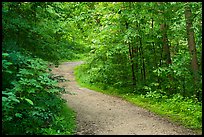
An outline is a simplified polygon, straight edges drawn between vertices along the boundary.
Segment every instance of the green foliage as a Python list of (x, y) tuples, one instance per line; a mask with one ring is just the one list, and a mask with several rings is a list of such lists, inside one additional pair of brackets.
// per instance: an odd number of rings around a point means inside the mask
[[(147, 90), (143, 87), (148, 87), (154, 90), (158, 89), (165, 92), (164, 94), (168, 96), (178, 93), (186, 97), (191, 97), (197, 99), (200, 101), (202, 100), (201, 89), (202, 77), (202, 73), (199, 69), (199, 78), (198, 85), (196, 88), (197, 93), (196, 98), (194, 94), (195, 87), (193, 84), (193, 76), (190, 64), (191, 58), (187, 44), (187, 38), (185, 29), (186, 25), (184, 15), (184, 3), (176, 3), (172, 2), (162, 3), (122, 3), (120, 2), (116, 3), (95, 3), (90, 7), (84, 2), (81, 7), (83, 13), (87, 13), (83, 7), (87, 7), (87, 10), (96, 18), (90, 18), (90, 23), (84, 18), (85, 24), (96, 23), (89, 28), (88, 29), (91, 33), (87, 36), (91, 46), (91, 51), (85, 65), (81, 66), (80, 71), (86, 75), (86, 83), (96, 84), (117, 87), (133, 87), (133, 91), (142, 94), (146, 94)], [(163, 33), (161, 30), (161, 25), (164, 21), (167, 26), (167, 30), (166, 30), (172, 63), (170, 64), (166, 64), (163, 44)], [(196, 35), (200, 35), (200, 27), (199, 16), (201, 12), (196, 12), (195, 7), (199, 8), (200, 11), (200, 3), (192, 3), (192, 10), (196, 20), (195, 20), (194, 24), (197, 31)], [(136, 85), (132, 86), (133, 76), (133, 70), (135, 77)], [(199, 43), (197, 47), (199, 53), (198, 58), (200, 58), (200, 50)], [(158, 86), (150, 85), (153, 83), (158, 83)], [(137, 14), (139, 10), (140, 14)]]
[[(73, 23), (68, 21), (72, 18), (70, 16), (66, 16), (66, 11), (61, 9), (62, 7), (66, 7), (66, 5), (61, 3), (33, 2), (35, 3), (17, 2), (7, 3), (3, 3), (3, 27), (4, 25), (3, 33), (4, 37), (3, 38), (3, 48), (17, 51), (18, 50), (23, 51), (21, 52), (27, 51), (31, 52), (33, 56), (36, 56), (48, 61), (56, 63), (63, 59), (76, 59), (80, 57), (79, 55), (87, 52), (88, 50), (84, 44), (78, 40), (72, 39), (76, 36), (77, 26), (76, 29)], [(53, 10), (57, 8), (59, 10)]]
[[(72, 15), (68, 15), (67, 12), (74, 10), (74, 4), (39, 2), (27, 3), (29, 2), (6, 2), (2, 4), (3, 41), (2, 66), (2, 115), (2, 130), (3, 134), (51, 134), (51, 132), (47, 132), (48, 129), (53, 130), (60, 130), (60, 134), (72, 134), (75, 127), (74, 113), (69, 109), (65, 114), (66, 108), (62, 107), (65, 103), (63, 99), (61, 99), (60, 94), (64, 89), (57, 86), (58, 81), (56, 81), (55, 77), (49, 73), (47, 61), (58, 64), (60, 60), (71, 60), (81, 58), (83, 54), (89, 50), (79, 38), (76, 42), (77, 37), (80, 38), (80, 32), (73, 22), (73, 17), (75, 13)], [(58, 129), (61, 125), (63, 128)], [(66, 123), (70, 120), (70, 124)]]
[(60, 114), (60, 115), (55, 117), (55, 119), (51, 125), (48, 126), (50, 127), (44, 128), (42, 130), (44, 135), (72, 135), (75, 131), (76, 127), (75, 114), (69, 107), (68, 109), (66, 104), (63, 104), (62, 107)]
[[(59, 116), (62, 110), (61, 106), (64, 104), (64, 100), (60, 98), (59, 94), (61, 90), (57, 85), (57, 81), (52, 78), (48, 70), (47, 63), (41, 59), (37, 58), (32, 58), (28, 56), (26, 57), (22, 54), (18, 52), (18, 54), (10, 53), (3, 53), (3, 61), (4, 59), (2, 70), (4, 78), (5, 79), (12, 77), (12, 80), (7, 81), (6, 86), (3, 86), (2, 97), (2, 121), (3, 129), (2, 127), (3, 134), (42, 134), (45, 132), (40, 128), (47, 128), (51, 124), (58, 118), (63, 118)], [(71, 129), (65, 132), (67, 133), (70, 132), (71, 134)], [(56, 128), (57, 123), (52, 127)], [(13, 62), (14, 57), (17, 62)], [(66, 123), (62, 123), (63, 126)], [(65, 122), (63, 119), (62, 122)]]
[[(110, 50), (105, 46), (101, 46), (98, 50), (97, 48), (96, 51), (97, 53), (93, 55), (90, 55), (90, 58), (86, 59), (88, 60), (87, 65), (84, 65), (80, 67), (80, 68), (85, 75), (87, 75), (87, 82), (94, 84), (98, 84), (101, 83), (118, 87), (127, 86), (129, 83), (128, 77), (131, 77), (126, 73), (128, 70), (129, 65), (128, 63), (124, 64), (118, 60), (116, 59), (119, 58), (122, 60), (127, 60), (127, 56), (124, 54), (128, 51), (118, 46), (114, 47)], [(123, 81), (123, 79), (127, 79), (127, 81)], [(118, 56), (117, 57), (117, 58), (114, 57)], [(125, 69), (120, 69), (123, 68)]]
[[(72, 133), (64, 131), (61, 126), (58, 131), (56, 122), (54, 127), (44, 128), (43, 126), (47, 127), (46, 120), (49, 124), (55, 118), (64, 126), (63, 118), (57, 115), (61, 108), (56, 105), (63, 102), (57, 95), (64, 90), (56, 86), (57, 82), (54, 77), (49, 74), (47, 69), (47, 65), (43, 60), (51, 62), (58, 65), (60, 61), (74, 60), (86, 57), (86, 63), (78, 68), (77, 77), (84, 83), (89, 85), (98, 86), (103, 89), (128, 89), (124, 92), (128, 94), (140, 95), (144, 98), (140, 100), (145, 102), (151, 99), (153, 103), (167, 100), (176, 102), (176, 96), (183, 96), (177, 100), (185, 104), (184, 99), (187, 103), (185, 109), (191, 104), (198, 105), (202, 100), (202, 22), (202, 8), (200, 2), (187, 3), (191, 8), (193, 16), (193, 28), (195, 32), (195, 37), (199, 68), (198, 73), (198, 79), (195, 83), (192, 71), (190, 64), (191, 58), (187, 44), (186, 26), (184, 13), (186, 3), (176, 2), (168, 2), (160, 3), (156, 2), (142, 3), (135, 2), (131, 3), (123, 2), (104, 3), (98, 2), (91, 3), (81, 2), (65, 3), (57, 2), (53, 3), (47, 2), (4, 2), (2, 10), (3, 37), (2, 72), (3, 76), (2, 91), (3, 96), (2, 99), (3, 121), (4, 133), (9, 134), (22, 133), (26, 134), (51, 133), (55, 134)], [(165, 33), (172, 63), (166, 63), (167, 55), (164, 49), (164, 33)], [(192, 110), (196, 115), (188, 114), (200, 118), (200, 109)], [(199, 123), (193, 119), (184, 117), (188, 120), (193, 121), (198, 125), (188, 124), (198, 128)], [(22, 128), (13, 121), (21, 121)], [(162, 24), (166, 24), (166, 30), (161, 29)], [(10, 130), (11, 125), (15, 127), (15, 131)], [(182, 115), (180, 111), (175, 108), (175, 111)], [(29, 125), (28, 119), (34, 123)], [(190, 101), (192, 98), (196, 103)], [(117, 90), (116, 92), (124, 93)], [(34, 129), (35, 126), (40, 127)], [(43, 131), (39, 130), (43, 127)]]
[(179, 94), (175, 94), (170, 98), (166, 98), (168, 97), (157, 92), (152, 92), (138, 98), (147, 98), (149, 103), (153, 104), (149, 107), (155, 112), (164, 115), (165, 117), (169, 117), (171, 120), (176, 121), (179, 123), (180, 123), (186, 127), (193, 129), (201, 129), (202, 127), (202, 108), (201, 103), (200, 103), (188, 98), (185, 98)]

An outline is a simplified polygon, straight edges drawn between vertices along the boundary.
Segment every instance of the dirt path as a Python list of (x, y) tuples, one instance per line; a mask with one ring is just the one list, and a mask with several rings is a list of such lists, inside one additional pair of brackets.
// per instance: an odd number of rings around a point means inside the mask
[(68, 62), (61, 64), (58, 68), (54, 68), (53, 71), (54, 74), (62, 75), (70, 81), (59, 83), (65, 87), (66, 91), (68, 91), (71, 93), (63, 94), (62, 97), (69, 101), (68, 102), (69, 106), (73, 108), (77, 113), (77, 130), (76, 134), (81, 135), (88, 135), (86, 134), (93, 135), (178, 135), (182, 134), (185, 135), (194, 134), (188, 130), (168, 122), (168, 121), (153, 114), (148, 111), (134, 105), (120, 98), (107, 95), (91, 90), (81, 87), (76, 83), (73, 72), (73, 68), (83, 62)]

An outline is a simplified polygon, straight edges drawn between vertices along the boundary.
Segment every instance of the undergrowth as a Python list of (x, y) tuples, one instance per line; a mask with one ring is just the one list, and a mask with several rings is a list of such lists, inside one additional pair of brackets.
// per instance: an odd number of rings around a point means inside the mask
[(2, 76), (3, 74), (2, 81), (3, 81), (2, 86), (2, 134), (7, 135), (24, 135), (61, 134), (73, 134), (75, 127), (75, 113), (70, 109), (66, 107), (65, 100), (61, 98), (60, 93), (65, 90), (57, 85), (58, 81), (56, 79), (49, 71), (48, 67), (48, 63), (39, 58), (34, 58), (29, 55), (31, 54), (23, 54), (20, 52), (12, 51), (8, 51), (2, 53)]
[(76, 122), (75, 120), (76, 116), (75, 112), (64, 103), (62, 105), (62, 109), (59, 116), (56, 116), (54, 121), (53, 122), (49, 127), (42, 129), (44, 135), (73, 135), (75, 133), (76, 127)]

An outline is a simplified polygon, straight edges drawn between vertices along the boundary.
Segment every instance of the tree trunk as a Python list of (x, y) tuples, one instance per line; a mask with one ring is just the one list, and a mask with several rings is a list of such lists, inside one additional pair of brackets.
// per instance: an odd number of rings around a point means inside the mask
[(142, 38), (141, 37), (139, 38), (140, 44), (140, 49), (142, 61), (143, 77), (144, 83), (146, 79), (146, 74), (145, 63), (143, 51), (142, 46)]
[[(152, 46), (154, 57), (154, 69), (157, 68), (156, 54), (155, 44), (156, 43), (152, 42)], [(154, 28), (154, 21), (152, 17), (151, 27), (152, 29), (152, 35), (151, 35), (153, 39), (155, 38), (153, 38)]]
[(136, 84), (136, 80), (134, 71), (135, 71), (133, 59), (133, 53), (130, 43), (128, 43), (129, 47), (129, 53), (131, 66), (132, 72), (132, 83), (134, 87)]
[(163, 49), (163, 57), (166, 61), (167, 66), (168, 65), (171, 64), (172, 61), (171, 60), (170, 51), (168, 43), (167, 30), (167, 25), (168, 24), (165, 23), (161, 24), (160, 28), (163, 36), (162, 35)]
[[(133, 53), (133, 49), (130, 43), (128, 43), (129, 48), (128, 46), (129, 50), (129, 54), (131, 66), (132, 74), (132, 80), (133, 88), (136, 84), (136, 82), (135, 71), (133, 59), (134, 58)], [(125, 22), (126, 28), (128, 31), (128, 24), (129, 26), (128, 22)]]
[(191, 57), (191, 65), (193, 74), (195, 91), (194, 90), (194, 95), (196, 95), (196, 90), (198, 78), (198, 64), (196, 50), (195, 40), (194, 35), (194, 31), (192, 21), (192, 14), (191, 10), (190, 5), (189, 6), (187, 2), (186, 4), (187, 4), (185, 8), (185, 13), (186, 25), (186, 29), (187, 35), (188, 45)]

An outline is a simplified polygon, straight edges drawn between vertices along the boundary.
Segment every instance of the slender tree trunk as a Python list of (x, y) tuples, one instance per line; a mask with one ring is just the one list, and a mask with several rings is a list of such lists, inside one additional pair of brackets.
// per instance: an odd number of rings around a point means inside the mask
[(201, 75), (202, 73), (202, 52), (201, 55), (201, 64), (200, 62), (201, 70)]
[[(163, 18), (164, 20), (162, 24), (160, 25), (160, 29), (162, 33), (162, 37), (163, 49), (163, 59), (165, 59), (167, 65), (171, 64), (172, 63), (171, 59), (169, 46), (168, 43), (167, 31), (168, 27), (165, 21), (166, 18), (165, 11), (166, 10), (162, 10), (158, 12), (162, 13)], [(166, 3), (158, 2), (157, 1), (158, 6), (164, 6), (166, 5), (162, 5)]]
[(139, 38), (140, 44), (140, 49), (142, 61), (143, 77), (144, 83), (146, 79), (146, 73), (145, 64), (143, 52), (142, 45), (142, 41), (141, 37)]
[(135, 61), (134, 59), (135, 63), (135, 67), (136, 77), (135, 75), (136, 78), (136, 82), (138, 79), (138, 56), (139, 58), (138, 53), (138, 45), (136, 43), (135, 52)]
[[(129, 49), (129, 53), (131, 66), (132, 74), (132, 80), (133, 88), (136, 84), (136, 82), (135, 71), (133, 59), (134, 58), (133, 55), (133, 49), (130, 43), (128, 43), (129, 48), (128, 46)], [(126, 24), (126, 28), (128, 31), (128, 24), (129, 26), (128, 22), (124, 23)]]
[(167, 25), (168, 24), (165, 23), (161, 24), (160, 28), (161, 28), (162, 33), (163, 37), (162, 35), (163, 49), (163, 57), (166, 61), (167, 66), (168, 65), (171, 64), (172, 61), (171, 60), (170, 51), (168, 43), (167, 30)]
[[(158, 68), (157, 55), (156, 54), (155, 43), (153, 40), (152, 45), (152, 46), (154, 57), (153, 55), (154, 61), (153, 65), (154, 64), (153, 70), (154, 69)], [(152, 17), (151, 21), (152, 35), (151, 34), (152, 38), (153, 39), (154, 39), (154, 35), (153, 37), (154, 31), (154, 21)], [(155, 80), (159, 83), (159, 87), (160, 85), (160, 79), (157, 75)]]
[[(152, 42), (152, 46), (154, 57), (154, 67), (157, 68), (156, 54), (155, 48), (155, 44), (156, 43)], [(152, 32), (152, 39), (155, 39), (153, 38), (154, 28), (154, 21), (152, 17), (152, 24), (151, 22)]]
[(183, 82), (183, 94), (185, 97), (186, 93), (185, 82), (185, 77), (184, 75)]
[[(142, 42), (142, 37), (140, 36), (138, 37), (139, 45), (139, 49), (140, 53), (139, 51), (140, 55), (141, 63), (142, 64), (141, 71), (141, 81), (142, 79), (144, 83), (146, 79), (146, 74), (145, 65), (143, 52), (142, 45), (143, 47)], [(141, 30), (140, 29), (140, 24), (138, 24), (138, 27), (137, 25), (140, 34), (142, 34)]]
[(185, 12), (186, 24), (187, 37), (189, 50), (191, 55), (191, 65), (193, 74), (195, 91), (194, 90), (194, 95), (196, 95), (196, 90), (198, 78), (198, 64), (196, 51), (196, 47), (194, 35), (194, 31), (192, 21), (193, 23), (192, 18), (192, 14), (191, 10), (190, 5), (189, 6), (187, 2), (186, 4), (187, 4), (185, 8)]
[(129, 53), (131, 66), (132, 72), (132, 83), (134, 87), (136, 84), (136, 79), (134, 71), (135, 71), (133, 59), (133, 53), (132, 48), (130, 44), (131, 43), (128, 43), (129, 47)]
[[(159, 45), (159, 49), (160, 47), (159, 51), (160, 55), (158, 68), (159, 67), (161, 67), (163, 63), (162, 62), (163, 57), (162, 50), (163, 52), (162, 48), (162, 44), (158, 43)], [(159, 77), (160, 76), (156, 76), (158, 77), (157, 81), (159, 83), (159, 87), (157, 88), (161, 88), (161, 85), (162, 81)]]
[[(144, 79), (143, 75), (144, 77), (143, 73), (144, 75), (143, 70), (143, 65), (139, 65), (142, 67), (140, 67), (140, 71), (141, 75), (140, 76), (140, 80), (143, 81)], [(140, 58), (139, 56), (140, 62), (140, 64), (143, 64), (142, 56), (141, 45), (139, 46), (139, 50)]]

